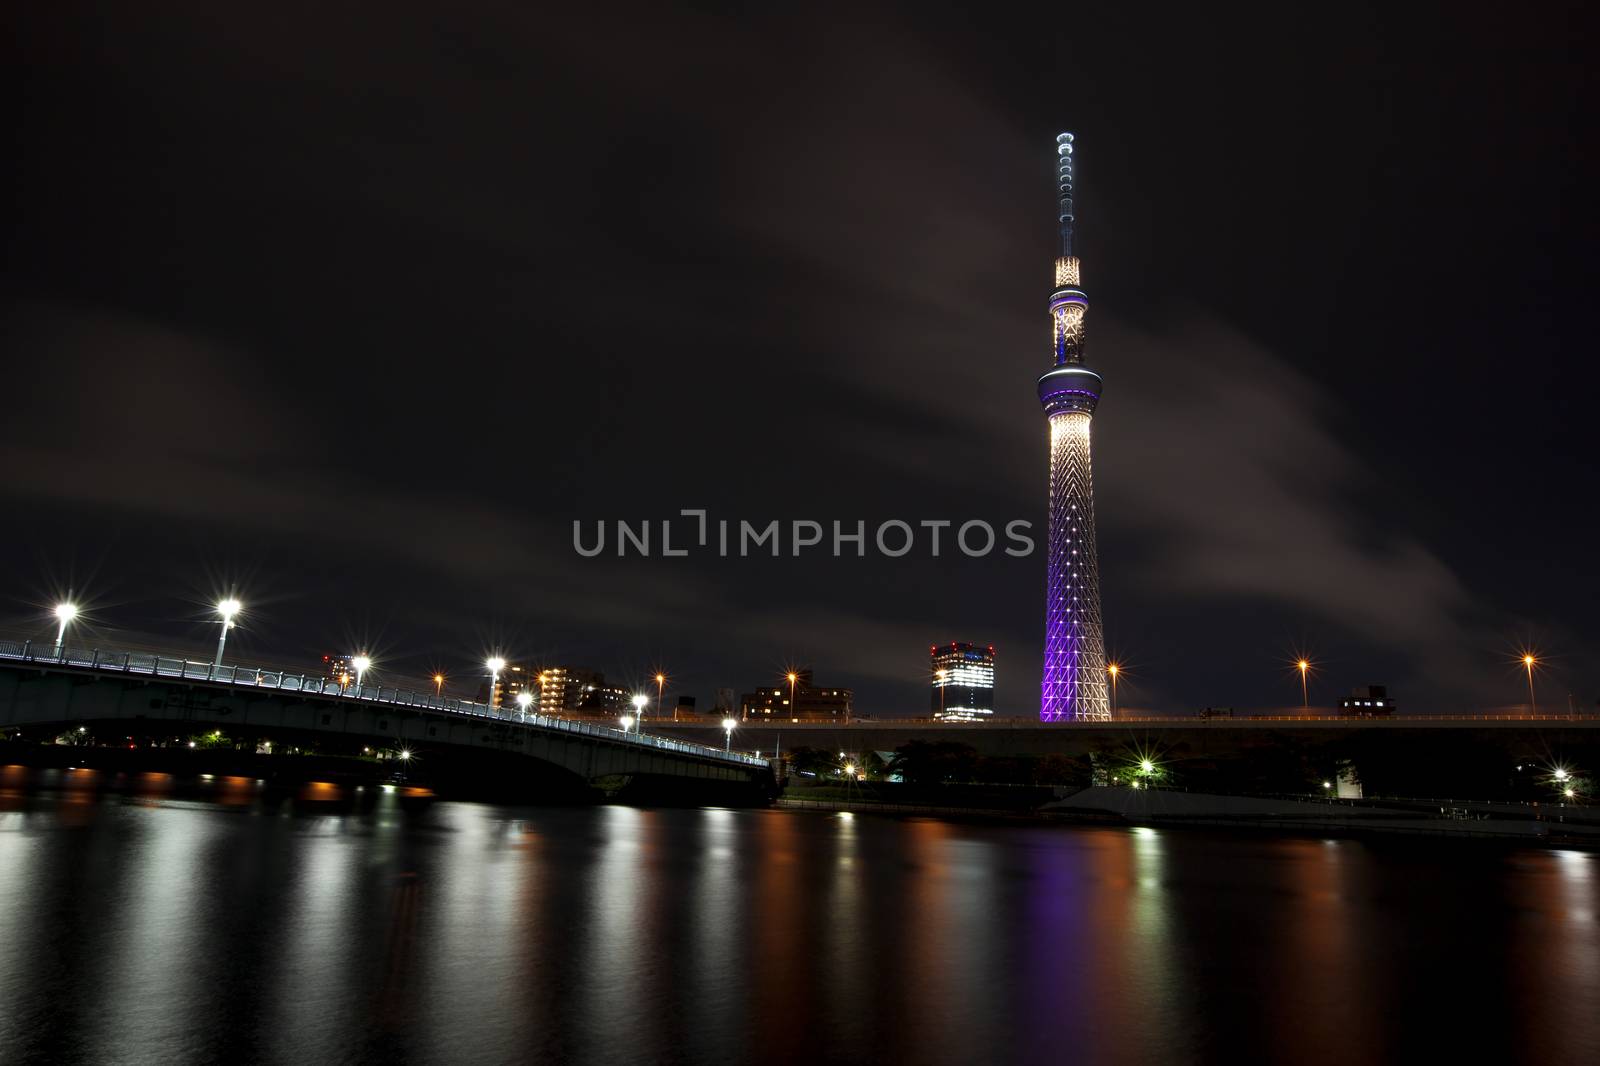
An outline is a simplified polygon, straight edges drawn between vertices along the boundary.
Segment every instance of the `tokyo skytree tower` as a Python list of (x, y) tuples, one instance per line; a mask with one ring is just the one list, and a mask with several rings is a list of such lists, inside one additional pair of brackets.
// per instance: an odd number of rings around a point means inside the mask
[(1063, 132), (1057, 139), (1060, 246), (1050, 307), (1053, 326), (1054, 366), (1038, 380), (1038, 395), (1048, 419), (1050, 442), (1048, 561), (1045, 646), (1040, 716), (1042, 721), (1109, 720), (1110, 714), (1096, 544), (1091, 452), (1091, 420), (1102, 390), (1102, 377), (1083, 363), (1086, 294), (1080, 287), (1080, 261), (1074, 253), (1074, 136)]

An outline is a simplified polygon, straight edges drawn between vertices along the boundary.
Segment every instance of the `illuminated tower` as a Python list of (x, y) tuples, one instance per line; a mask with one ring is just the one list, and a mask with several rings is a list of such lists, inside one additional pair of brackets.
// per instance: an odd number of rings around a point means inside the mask
[(1091, 420), (1102, 390), (1102, 377), (1082, 362), (1087, 296), (1080, 287), (1080, 262), (1074, 252), (1074, 137), (1064, 132), (1057, 137), (1060, 246), (1050, 304), (1053, 330), (1054, 366), (1038, 380), (1038, 395), (1047, 416), (1050, 434), (1048, 565), (1045, 646), (1040, 717), (1045, 721), (1110, 719), (1096, 545), (1091, 457)]

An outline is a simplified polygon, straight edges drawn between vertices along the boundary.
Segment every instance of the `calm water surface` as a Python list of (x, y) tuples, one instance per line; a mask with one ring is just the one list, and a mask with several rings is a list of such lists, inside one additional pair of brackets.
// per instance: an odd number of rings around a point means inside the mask
[(235, 803), (179, 798), (155, 779), (142, 797), (0, 787), (0, 1060), (23, 1062), (578, 1062), (910, 1061), (924, 1063), (1047, 1062), (1438, 1062), (1600, 1062), (1600, 865), (1595, 854), (1436, 844), (1270, 839), (1135, 829), (1000, 826), (777, 811), (506, 808), (449, 802), (408, 814), (389, 795), (369, 814), (307, 814), (235, 794)]

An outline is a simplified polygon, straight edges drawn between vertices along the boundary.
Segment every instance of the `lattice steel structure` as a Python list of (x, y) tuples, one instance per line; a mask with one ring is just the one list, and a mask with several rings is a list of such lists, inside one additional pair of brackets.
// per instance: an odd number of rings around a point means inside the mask
[(1091, 423), (1102, 389), (1102, 378), (1083, 362), (1087, 297), (1081, 287), (1081, 264), (1073, 249), (1074, 137), (1068, 132), (1058, 136), (1058, 210), (1061, 246), (1055, 265), (1055, 287), (1050, 300), (1055, 365), (1038, 380), (1038, 395), (1047, 416), (1050, 432), (1049, 514), (1045, 651), (1040, 716), (1043, 721), (1110, 719), (1096, 544), (1091, 449)]

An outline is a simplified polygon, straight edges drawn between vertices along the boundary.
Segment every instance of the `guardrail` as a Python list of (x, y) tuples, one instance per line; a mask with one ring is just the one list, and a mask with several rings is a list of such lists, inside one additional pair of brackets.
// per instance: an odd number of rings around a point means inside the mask
[(36, 650), (32, 641), (0, 641), (0, 660), (80, 668), (118, 674), (201, 681), (246, 688), (293, 692), (321, 697), (475, 717), (600, 738), (755, 767), (766, 767), (765, 759), (690, 742), (534, 713), (513, 712), (481, 703), (393, 686), (343, 685), (333, 679), (266, 668), (204, 662), (147, 652), (94, 648), (57, 647), (52, 643)]

